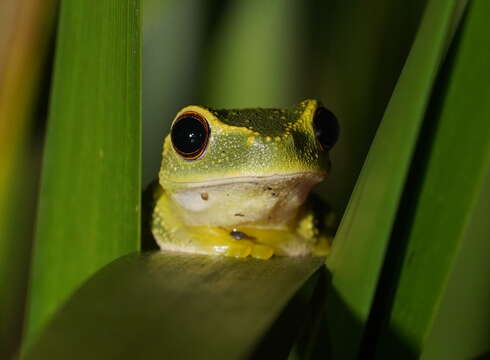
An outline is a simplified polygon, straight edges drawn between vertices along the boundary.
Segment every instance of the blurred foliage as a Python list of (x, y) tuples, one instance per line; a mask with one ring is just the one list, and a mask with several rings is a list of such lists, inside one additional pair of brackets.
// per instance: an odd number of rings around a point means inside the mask
[(26, 340), (31, 341), (61, 304), (85, 280), (104, 265), (120, 256), (139, 249), (140, 175), (140, 79), (139, 2), (135, 0), (128, 1), (108, 0), (100, 4), (97, 0), (83, 1), (67, 1), (61, 2), (53, 83), (46, 142), (44, 151), (43, 166), (26, 324)]
[(20, 341), (21, 326), (23, 319), (33, 228), (35, 201), (35, 189), (37, 185), (38, 157), (34, 150), (36, 139), (33, 129), (33, 123), (42, 115), (38, 110), (41, 84), (44, 77), (42, 72), (48, 51), (54, 23), (55, 1), (46, 1), (42, 4), (32, 0), (5, 0), (0, 3), (0, 320), (0, 357), (8, 356), (14, 352)]

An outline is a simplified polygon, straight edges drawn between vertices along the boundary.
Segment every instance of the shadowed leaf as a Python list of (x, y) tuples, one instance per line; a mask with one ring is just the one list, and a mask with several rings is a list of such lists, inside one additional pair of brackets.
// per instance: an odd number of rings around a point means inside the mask
[[(112, 263), (93, 276), (68, 302), (60, 311), (33, 347), (26, 359), (67, 359), (108, 358), (127, 359), (144, 358), (195, 359), (242, 359), (251, 356), (264, 335), (292, 297), (313, 273), (322, 266), (323, 259), (313, 257), (276, 257), (270, 260), (242, 259), (186, 254), (156, 252), (126, 256)], [(279, 354), (281, 347), (289, 348), (288, 338), (283, 336), (283, 340), (271, 353)]]
[[(425, 113), (436, 75), (452, 34), (452, 22), (456, 12), (455, 1), (433, 0), (428, 3), (419, 31), (365, 162), (341, 224), (327, 264), (332, 273), (332, 286), (331, 293), (336, 294), (328, 304), (328, 319), (330, 339), (335, 357), (341, 359), (351, 359), (357, 356), (361, 339), (373, 300), (385, 253), (391, 233), (421, 124)], [(352, 322), (352, 326), (345, 325)]]

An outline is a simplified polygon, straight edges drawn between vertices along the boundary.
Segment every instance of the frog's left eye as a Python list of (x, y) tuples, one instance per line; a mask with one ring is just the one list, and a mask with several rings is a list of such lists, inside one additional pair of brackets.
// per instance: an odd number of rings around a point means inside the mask
[(207, 146), (209, 138), (210, 131), (208, 122), (198, 113), (188, 112), (179, 116), (173, 123), (171, 131), (171, 138), (172, 144), (176, 152), (186, 159), (191, 160), (196, 159), (203, 153)]
[(334, 114), (326, 108), (321, 106), (316, 111), (313, 120), (313, 125), (315, 133), (317, 140), (322, 148), (327, 151), (333, 148), (337, 141), (340, 133), (340, 128), (337, 120)]

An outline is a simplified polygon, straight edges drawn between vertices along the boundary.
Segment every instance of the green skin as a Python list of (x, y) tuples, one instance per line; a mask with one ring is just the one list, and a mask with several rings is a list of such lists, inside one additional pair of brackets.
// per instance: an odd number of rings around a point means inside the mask
[(169, 135), (165, 138), (159, 180), (160, 187), (155, 194), (156, 205), (153, 211), (152, 222), (153, 235), (162, 250), (169, 250), (243, 257), (249, 256), (266, 259), (274, 255), (301, 255), (310, 254), (325, 255), (328, 251), (329, 236), (324, 218), (332, 218), (322, 205), (316, 206), (306, 199), (311, 187), (325, 178), (330, 168), (330, 162), (328, 154), (317, 141), (313, 124), (313, 116), (320, 103), (316, 100), (305, 100), (289, 109), (261, 109), (215, 110), (197, 106), (184, 107), (176, 116), (174, 122), (184, 113), (197, 113), (209, 123), (210, 135), (206, 148), (200, 156), (192, 160), (186, 159), (176, 151)]

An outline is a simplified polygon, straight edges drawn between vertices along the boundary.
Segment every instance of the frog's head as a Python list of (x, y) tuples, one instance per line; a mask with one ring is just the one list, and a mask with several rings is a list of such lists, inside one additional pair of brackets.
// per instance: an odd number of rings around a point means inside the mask
[[(288, 109), (259, 109), (215, 110), (199, 106), (188, 106), (179, 111), (173, 121), (170, 135), (164, 140), (163, 159), (159, 177), (161, 185), (172, 194), (191, 189), (214, 189), (222, 194), (227, 190), (230, 201), (230, 191), (237, 192), (246, 197), (258, 196), (248, 188), (256, 185), (262, 189), (272, 189), (272, 194), (280, 201), (281, 193), (292, 195), (291, 189), (299, 189), (299, 201), (302, 202), (312, 186), (326, 177), (330, 168), (329, 151), (337, 141), (339, 129), (336, 117), (316, 100), (305, 100)], [(244, 185), (236, 190), (237, 184)]]
[(162, 165), (159, 176), (161, 183), (167, 188), (192, 183), (210, 182), (246, 178), (300, 174), (308, 174), (323, 178), (327, 174), (330, 167), (328, 152), (336, 142), (339, 130), (337, 122), (332, 113), (315, 100), (305, 100), (289, 109), (260, 109), (214, 110), (198, 106), (187, 106), (178, 112), (172, 124), (171, 134), (165, 138)]

